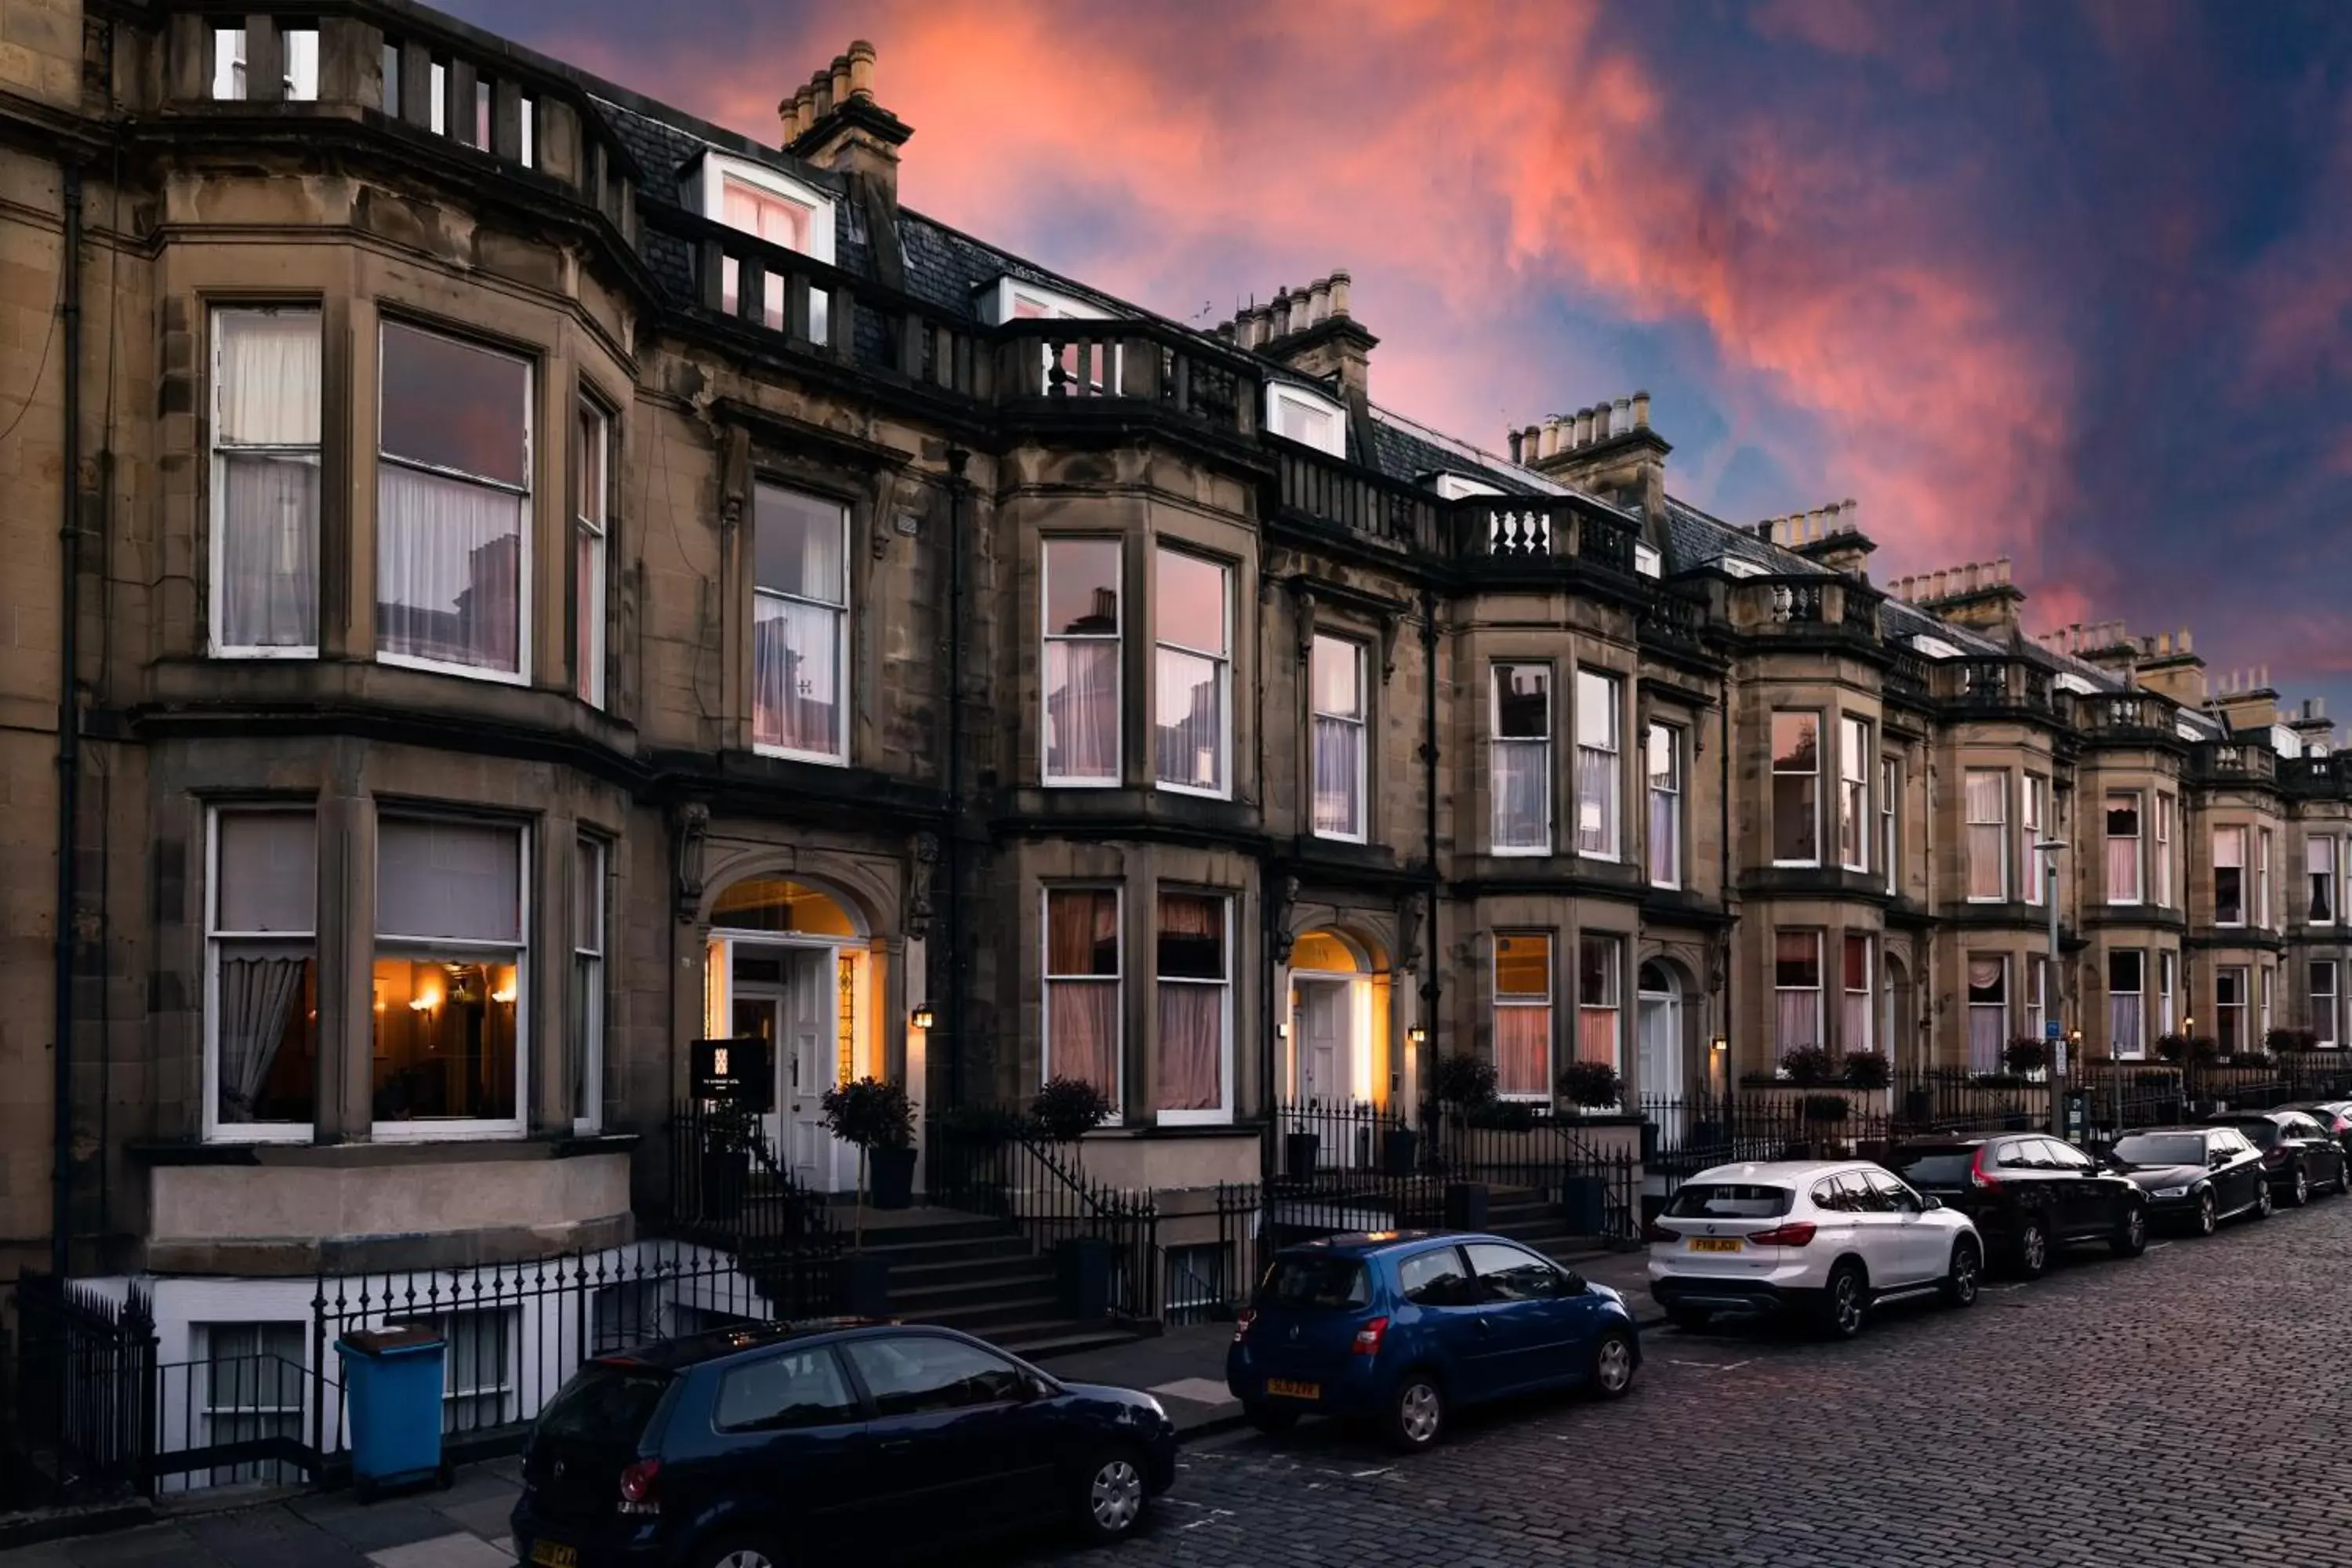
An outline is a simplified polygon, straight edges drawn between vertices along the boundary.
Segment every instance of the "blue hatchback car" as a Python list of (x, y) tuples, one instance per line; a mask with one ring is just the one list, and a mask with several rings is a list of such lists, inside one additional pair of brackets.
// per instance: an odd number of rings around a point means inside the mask
[(1586, 1385), (1605, 1398), (1628, 1393), (1642, 1361), (1638, 1330), (1620, 1294), (1507, 1238), (1486, 1234), (1410, 1231), (1337, 1236), (1297, 1245), (1277, 1253), (1239, 1322), (1228, 1354), (1227, 1386), (1260, 1428), (1279, 1431), (1307, 1413), (1374, 1420), (1397, 1447), (1417, 1450), (1438, 1440), (1452, 1409), (1533, 1390)]

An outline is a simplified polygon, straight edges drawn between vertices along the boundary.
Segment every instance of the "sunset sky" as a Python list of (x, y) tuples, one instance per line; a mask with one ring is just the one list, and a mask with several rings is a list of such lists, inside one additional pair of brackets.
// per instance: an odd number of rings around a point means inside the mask
[(2287, 700), (2317, 694), (2352, 719), (2352, 5), (2111, 4), (1685, 0), (1662, 5), (1363, 3), (1123, 5), (1031, 0), (769, 1), (473, 0), (448, 8), (509, 37), (772, 143), (776, 101), (858, 36), (877, 46), (877, 98), (915, 128), (901, 174), (904, 204), (1175, 318), (1206, 323), (1338, 266), (1353, 272), (1356, 315), (1382, 340), (1371, 362), (1375, 400), (1496, 449), (1507, 426), (1647, 387), (1676, 494), (1738, 522), (1855, 496), (1877, 577), (2013, 555), (2030, 627), (2121, 617), (2137, 633), (2191, 626), (2215, 671), (2266, 662)]

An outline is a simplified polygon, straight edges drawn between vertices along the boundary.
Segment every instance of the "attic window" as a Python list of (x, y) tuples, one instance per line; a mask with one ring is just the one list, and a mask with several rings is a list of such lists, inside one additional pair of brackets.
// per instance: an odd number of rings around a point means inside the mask
[(2056, 677), (2055, 685), (2059, 689), (2083, 696), (2093, 695), (2099, 689), (2094, 681), (2079, 674), (2072, 672), (2062, 672)]
[(835, 226), (832, 197), (819, 188), (758, 163), (712, 152), (704, 153), (693, 189), (703, 216), (831, 266), (835, 259)]
[(1340, 403), (1295, 384), (1270, 381), (1267, 386), (1266, 427), (1271, 433), (1339, 458), (1346, 458), (1347, 428), (1344, 410)]
[(1108, 319), (1108, 312), (1098, 307), (1061, 293), (1006, 276), (999, 279), (978, 302), (981, 314), (989, 324), (995, 325), (1016, 320), (1046, 319), (1093, 320)]
[(1755, 563), (1735, 556), (1725, 556), (1719, 562), (1720, 567), (1727, 575), (1737, 578), (1751, 578), (1764, 575), (1763, 569)]
[(1916, 651), (1927, 657), (1940, 659), (1962, 657), (1961, 649), (1943, 639), (1926, 634), (1916, 634), (1910, 639)]
[(1483, 480), (1451, 472), (1439, 472), (1433, 476), (1433, 484), (1437, 495), (1445, 500), (1458, 500), (1475, 496), (1496, 496), (1504, 493), (1498, 487)]
[(1662, 577), (1662, 553), (1656, 547), (1645, 542), (1637, 542), (1633, 547), (1636, 574), (1654, 579)]
[(2176, 721), (2176, 731), (2180, 739), (2193, 742), (2201, 742), (2210, 738), (2203, 730), (2194, 723), (2185, 719)]

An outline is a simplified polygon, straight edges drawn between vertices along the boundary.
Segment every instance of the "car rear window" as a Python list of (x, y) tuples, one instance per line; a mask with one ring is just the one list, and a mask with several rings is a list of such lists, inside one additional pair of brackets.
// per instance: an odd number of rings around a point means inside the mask
[(1339, 1310), (1360, 1308), (1370, 1303), (1369, 1281), (1363, 1266), (1356, 1260), (1325, 1256), (1279, 1256), (1268, 1268), (1259, 1289), (1259, 1304), (1296, 1310)]
[(2206, 1158), (2206, 1141), (2201, 1134), (2177, 1133), (2173, 1134), (2141, 1134), (2126, 1136), (2116, 1143), (2114, 1150), (2115, 1156), (2127, 1163), (2138, 1165), (2202, 1164)]
[(2277, 1124), (2266, 1119), (2228, 1124), (2260, 1149), (2269, 1149), (2280, 1140), (2281, 1131)]
[(1915, 1187), (1959, 1187), (1968, 1184), (1975, 1158), (1975, 1150), (1968, 1148), (1900, 1151), (1892, 1163), (1894, 1170)]
[(1681, 1186), (1663, 1213), (1669, 1217), (1732, 1219), (1771, 1218), (1787, 1215), (1792, 1207), (1793, 1194), (1790, 1190), (1761, 1184), (1690, 1184)]
[(539, 1417), (538, 1431), (543, 1436), (593, 1444), (633, 1447), (638, 1443), (673, 1378), (666, 1370), (633, 1363), (590, 1362), (568, 1382)]

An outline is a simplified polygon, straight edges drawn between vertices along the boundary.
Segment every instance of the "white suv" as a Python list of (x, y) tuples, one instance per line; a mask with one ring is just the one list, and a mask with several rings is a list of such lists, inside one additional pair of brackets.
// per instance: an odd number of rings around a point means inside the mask
[(1698, 1326), (1717, 1313), (1808, 1310), (1833, 1337), (1859, 1334), (1874, 1303), (1937, 1290), (1954, 1307), (1974, 1303), (1984, 1256), (1980, 1238), (1969, 1217), (1917, 1193), (1875, 1163), (1848, 1161), (1731, 1164), (1706, 1170), (1685, 1182), (1648, 1230), (1650, 1292), (1677, 1326)]

